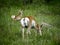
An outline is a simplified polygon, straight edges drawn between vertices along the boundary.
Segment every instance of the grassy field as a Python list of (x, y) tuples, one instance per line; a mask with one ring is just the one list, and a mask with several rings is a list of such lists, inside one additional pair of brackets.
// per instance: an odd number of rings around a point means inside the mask
[[(52, 13), (52, 9), (54, 9), (54, 7), (45, 5), (40, 6), (36, 5), (37, 6), (32, 5), (32, 7), (30, 4), (29, 6), (15, 7), (4, 7), (0, 9), (0, 45), (59, 45), (60, 43), (60, 15), (56, 14), (53, 12)], [(49, 27), (48, 26), (46, 27), (43, 26), (42, 29), (42, 34), (44, 35), (40, 36), (35, 34), (34, 29), (31, 29), (32, 34), (28, 36), (30, 37), (27, 38), (25, 34), (25, 38), (26, 39), (22, 40), (21, 30), (20, 23), (19, 21), (14, 21), (11, 19), (11, 15), (15, 14), (16, 15), (17, 14), (19, 9), (23, 9), (24, 12), (22, 13), (24, 13), (23, 16), (30, 16), (30, 15), (35, 17), (36, 21), (40, 24), (43, 22), (45, 22), (53, 26)], [(56, 12), (56, 11), (55, 10), (55, 12)], [(25, 28), (25, 30), (26, 30), (26, 29)]]

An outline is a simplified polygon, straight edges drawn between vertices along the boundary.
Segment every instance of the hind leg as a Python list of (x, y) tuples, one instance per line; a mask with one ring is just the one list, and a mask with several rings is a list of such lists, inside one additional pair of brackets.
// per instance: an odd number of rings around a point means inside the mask
[(38, 23), (35, 27), (35, 28), (37, 31), (37, 33), (39, 33), (41, 37), (42, 35), (41, 28), (39, 24)]

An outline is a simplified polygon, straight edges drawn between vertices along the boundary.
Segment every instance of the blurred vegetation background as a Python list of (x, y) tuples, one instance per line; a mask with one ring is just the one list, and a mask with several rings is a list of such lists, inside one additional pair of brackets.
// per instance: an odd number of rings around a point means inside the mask
[[(0, 45), (60, 45), (60, 0), (0, 0)], [(50, 24), (53, 26), (51, 28), (47, 27), (43, 27), (42, 31), (43, 35), (40, 37), (39, 35), (35, 36), (34, 33), (35, 35), (34, 31), (30, 31), (33, 33), (30, 35), (29, 34), (29, 39), (26, 38), (26, 36), (25, 36), (25, 40), (22, 40), (21, 31), (20, 22), (18, 21), (14, 21), (11, 19), (11, 15), (15, 15), (14, 14), (16, 15), (17, 14), (19, 9), (22, 9), (24, 12), (23, 11), (24, 15), (22, 16), (30, 16), (30, 15), (34, 16), (39, 24), (42, 22), (45, 22)], [(32, 30), (34, 30), (33, 28)]]

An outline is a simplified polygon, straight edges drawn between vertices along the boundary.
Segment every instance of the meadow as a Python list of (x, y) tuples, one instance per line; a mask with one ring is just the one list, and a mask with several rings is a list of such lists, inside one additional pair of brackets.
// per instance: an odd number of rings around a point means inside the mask
[[(17, 7), (17, 6), (8, 7), (4, 7), (0, 9), (0, 45), (59, 45), (60, 43), (60, 16), (57, 11), (60, 9), (60, 7), (58, 10), (57, 7), (55, 7), (47, 5), (27, 5), (25, 6), (21, 6)], [(26, 35), (25, 33), (25, 38), (26, 39), (22, 40), (21, 29), (21, 25), (19, 21), (14, 21), (11, 19), (11, 15), (17, 15), (18, 11), (18, 10), (22, 9), (23, 11), (23, 17), (26, 16), (34, 16), (38, 24), (42, 24), (40, 23), (45, 22), (51, 25), (51, 27), (47, 26), (45, 27), (44, 25), (42, 28), (42, 36), (40, 36), (37, 34), (36, 34), (34, 30), (36, 29), (31, 29), (31, 33), (33, 34), (29, 35), (28, 39), (26, 36)], [(55, 10), (56, 8), (56, 12)]]

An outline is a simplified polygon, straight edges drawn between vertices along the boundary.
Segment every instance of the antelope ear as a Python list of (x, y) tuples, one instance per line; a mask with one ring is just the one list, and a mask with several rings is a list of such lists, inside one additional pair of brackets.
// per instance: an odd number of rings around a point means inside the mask
[(11, 18), (14, 19), (15, 17), (15, 15), (12, 15)]

